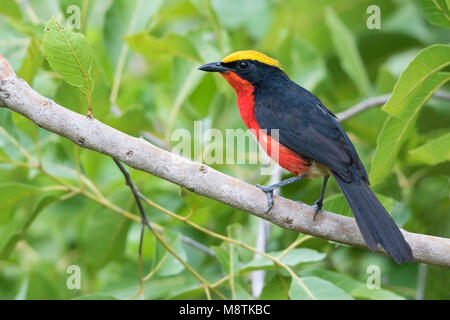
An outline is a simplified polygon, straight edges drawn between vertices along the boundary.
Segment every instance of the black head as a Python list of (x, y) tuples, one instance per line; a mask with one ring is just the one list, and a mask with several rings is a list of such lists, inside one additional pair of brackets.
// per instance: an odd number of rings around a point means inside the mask
[(251, 83), (256, 84), (268, 80), (274, 80), (277, 78), (287, 79), (287, 77), (277, 61), (258, 52), (254, 51), (239, 51), (228, 56), (222, 61), (209, 63), (199, 67), (200, 70), (210, 72), (219, 72), (224, 73), (229, 72), (233, 72), (241, 78)]

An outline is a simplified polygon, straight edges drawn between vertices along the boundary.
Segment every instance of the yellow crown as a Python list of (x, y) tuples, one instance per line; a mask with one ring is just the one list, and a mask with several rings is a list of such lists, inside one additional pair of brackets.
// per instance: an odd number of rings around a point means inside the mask
[(278, 61), (263, 54), (259, 52), (252, 50), (246, 50), (244, 51), (238, 51), (231, 54), (225, 57), (225, 58), (221, 61), (226, 63), (235, 61), (240, 60), (245, 60), (245, 59), (258, 61), (265, 64), (277, 67), (281, 69), (281, 67)]

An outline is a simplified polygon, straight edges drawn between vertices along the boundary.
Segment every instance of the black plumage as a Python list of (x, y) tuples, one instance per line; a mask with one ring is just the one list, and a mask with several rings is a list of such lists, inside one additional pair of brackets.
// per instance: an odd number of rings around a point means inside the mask
[(412, 251), (396, 224), (370, 189), (368, 175), (352, 143), (332, 112), (327, 109), (316, 96), (290, 80), (282, 73), (277, 71), (278, 76), (275, 80), (273, 75), (268, 82), (265, 77), (260, 81), (254, 82), (254, 108), (255, 118), (260, 128), (268, 130), (269, 135), (271, 129), (278, 129), (278, 140), (281, 144), (298, 153), (302, 158), (320, 163), (328, 168), (337, 181), (353, 213), (366, 243), (371, 250), (375, 250), (378, 243), (392, 256), (397, 263), (413, 261)]
[[(302, 179), (306, 175), (311, 175), (313, 164), (318, 163), (326, 168), (334, 176), (354, 215), (359, 228), (368, 247), (372, 250), (377, 249), (378, 243), (398, 263), (413, 261), (412, 251), (398, 227), (372, 191), (369, 186), (369, 181), (367, 173), (352, 143), (332, 112), (327, 109), (316, 96), (289, 79), (276, 62), (270, 60), (272, 64), (268, 64), (252, 59), (245, 59), (230, 61), (228, 57), (226, 62), (216, 62), (200, 66), (201, 70), (213, 72), (234, 73), (253, 86), (253, 110), (245, 110), (253, 114), (259, 128), (263, 129), (283, 146), (293, 151), (301, 162), (301, 171), (294, 172), (300, 177), (297, 181)], [(259, 186), (268, 196), (269, 212), (273, 206), (272, 193), (274, 189), (296, 180), (290, 179), (268, 187)], [(328, 178), (326, 176), (319, 199), (314, 205), (314, 216), (322, 206), (322, 200)], [(261, 54), (250, 51), (245, 53), (249, 56), (261, 57)], [(305, 161), (311, 166), (304, 168)], [(269, 61), (267, 57), (263, 57), (262, 61)], [(238, 84), (236, 91), (241, 90)], [(241, 56), (242, 52), (238, 52), (237, 56)]]

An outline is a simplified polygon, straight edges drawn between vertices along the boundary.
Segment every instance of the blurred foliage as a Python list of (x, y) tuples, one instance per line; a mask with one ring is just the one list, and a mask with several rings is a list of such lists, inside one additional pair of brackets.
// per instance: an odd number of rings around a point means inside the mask
[[(26, 1), (4, 0), (0, 9), (0, 50), (20, 76), (42, 94), (75, 111), (85, 114), (91, 104), (94, 117), (130, 135), (150, 137), (152, 141), (169, 148), (178, 142), (170, 140), (173, 129), (184, 128), (193, 133), (195, 121), (202, 121), (203, 129), (244, 128), (235, 105), (234, 92), (219, 76), (196, 71), (200, 63), (214, 61), (235, 50), (256, 49), (277, 58), (291, 78), (311, 90), (334, 112), (342, 111), (370, 96), (395, 92), (383, 110), (374, 107), (343, 123), (371, 175), (376, 193), (398, 223), (410, 231), (445, 237), (450, 237), (449, 164), (449, 137), (450, 110), (448, 101), (429, 98), (435, 90), (448, 91), (449, 27), (448, 1), (411, 0), (355, 1), (333, 0), (304, 1), (292, 0), (150, 0), (30, 0)], [(121, 299), (135, 297), (139, 289), (138, 249), (140, 232), (139, 215), (134, 199), (121, 174), (110, 158), (88, 150), (81, 149), (64, 139), (39, 128), (17, 114), (3, 108), (0, 112), (0, 299)], [(450, 298), (450, 273), (445, 269), (414, 264), (397, 265), (388, 257), (310, 237), (272, 226), (268, 241), (268, 254), (258, 259), (254, 257), (259, 219), (208, 199), (200, 197), (158, 178), (133, 170), (130, 177), (148, 199), (146, 211), (159, 234), (145, 233), (143, 250), (144, 296), (148, 299), (251, 298), (250, 271), (266, 270), (266, 282), (259, 299), (379, 299)], [(267, 183), (267, 177), (258, 176), (258, 165), (216, 164), (214, 168), (250, 183)], [(284, 187), (283, 196), (312, 203), (320, 192), (321, 182), (314, 180)], [(325, 209), (347, 215), (351, 212), (333, 181), (328, 189)], [(81, 271), (81, 289), (70, 290), (66, 285), (69, 265), (78, 265)], [(369, 290), (366, 285), (370, 265), (380, 266), (382, 289)], [(380, 6), (381, 29), (369, 29), (366, 24), (368, 5)], [(207, 143), (202, 136), (193, 136), (192, 144)], [(79, 29), (70, 30), (78, 17)], [(192, 157), (200, 161), (201, 154)]]

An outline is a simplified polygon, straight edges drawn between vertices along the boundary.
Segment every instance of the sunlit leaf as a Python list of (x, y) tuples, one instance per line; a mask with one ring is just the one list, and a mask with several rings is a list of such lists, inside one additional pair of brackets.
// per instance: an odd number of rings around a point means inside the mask
[(443, 72), (434, 74), (425, 82), (424, 82), (411, 93), (410, 103), (402, 114), (400, 118), (390, 116), (385, 122), (377, 140), (377, 147), (373, 159), (370, 174), (370, 179), (373, 184), (378, 184), (391, 172), (401, 147), (407, 138), (409, 137), (417, 119), (422, 106), (438, 88), (450, 79), (450, 73)]
[(91, 76), (92, 58), (90, 46), (88, 41), (85, 36), (79, 33), (73, 32), (59, 23), (54, 15), (46, 25), (43, 44), (45, 57), (54, 71), (60, 74), (66, 82), (80, 89), (80, 91), (87, 95), (89, 100), (92, 94), (93, 86), (93, 81)]
[(424, 84), (435, 73), (450, 64), (450, 46), (438, 44), (429, 47), (423, 50), (413, 59), (402, 73), (394, 88), (392, 95), (387, 103), (381, 109), (394, 116), (400, 117), (405, 112), (409, 105), (414, 104), (416, 99), (419, 99), (416, 95), (416, 90)]
[(449, 2), (445, 0), (418, 0), (426, 17), (429, 22), (435, 25), (447, 28), (450, 28), (450, 13)]
[(423, 145), (414, 149), (409, 151), (410, 154), (413, 158), (430, 165), (435, 165), (442, 162), (450, 161), (450, 132), (439, 137), (429, 141)]
[(3, 1), (1, 6), (0, 7), (0, 15), (4, 15), (16, 18), (21, 18), (21, 13), (19, 5), (17, 1), (13, 0), (5, 0), (7, 1)]

